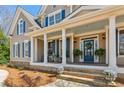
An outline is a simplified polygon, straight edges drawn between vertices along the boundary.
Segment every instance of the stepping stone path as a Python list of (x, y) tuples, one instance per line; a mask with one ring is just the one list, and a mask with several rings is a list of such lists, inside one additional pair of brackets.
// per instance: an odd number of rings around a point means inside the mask
[(45, 86), (46, 87), (90, 87), (91, 85), (80, 83), (70, 81), (59, 79), (56, 80), (56, 81), (52, 83)]
[(4, 87), (5, 85), (4, 86), (4, 81), (7, 77), (9, 73), (5, 70), (0, 70), (0, 87)]

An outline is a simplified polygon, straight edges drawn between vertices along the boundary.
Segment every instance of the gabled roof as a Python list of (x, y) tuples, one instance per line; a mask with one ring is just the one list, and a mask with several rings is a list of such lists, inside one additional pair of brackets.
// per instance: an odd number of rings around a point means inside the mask
[[(105, 5), (83, 5), (77, 9), (67, 16), (67, 17), (62, 21), (67, 20), (71, 18), (83, 10), (91, 10), (102, 9), (106, 7)], [(48, 5), (43, 5), (40, 10), (39, 12), (39, 16), (43, 15), (46, 10), (48, 7)]]
[(14, 17), (11, 24), (9, 31), (9, 35), (13, 34), (14, 29), (16, 25), (18, 18), (21, 13), (32, 23), (32, 25), (38, 28), (40, 28), (40, 27), (35, 21), (35, 17), (31, 15), (31, 14), (20, 7), (17, 7), (17, 9)]
[(69, 19), (74, 16), (78, 13), (82, 11), (83, 10), (89, 10), (102, 9), (106, 7), (105, 5), (87, 5), (83, 6), (82, 4), (82, 6), (77, 9), (77, 10), (73, 12), (68, 16), (63, 20), (65, 20)]

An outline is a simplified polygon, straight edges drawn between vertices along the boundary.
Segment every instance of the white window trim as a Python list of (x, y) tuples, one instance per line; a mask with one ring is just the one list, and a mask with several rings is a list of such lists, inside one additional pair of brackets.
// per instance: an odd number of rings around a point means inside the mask
[[(80, 40), (80, 50), (82, 50), (82, 48), (84, 48), (84, 43), (83, 42), (84, 42), (84, 40)], [(80, 62), (84, 62), (84, 56), (80, 56)], [(83, 45), (83, 46), (81, 44), (83, 43)], [(81, 48), (81, 46), (82, 46), (82, 47)], [(84, 52), (84, 51), (83, 50), (83, 52)]]
[[(29, 40), (24, 40), (24, 58), (29, 58), (29, 56), (26, 56), (25, 53), (25, 44), (29, 42)], [(29, 46), (28, 47), (29, 49)], [(29, 53), (29, 50), (28, 51)]]
[[(15, 47), (15, 51), (14, 49), (15, 54), (15, 58), (18, 58), (18, 52), (16, 55), (16, 49), (19, 43), (17, 42), (14, 43)], [(18, 50), (18, 49), (17, 48), (17, 50)]]
[(54, 16), (54, 24), (52, 25), (56, 24), (55, 14), (56, 16), (56, 14), (61, 13), (62, 9), (60, 9), (56, 11), (49, 14), (48, 15), (48, 26), (50, 26), (49, 17)]
[(59, 39), (59, 57), (62, 57), (62, 49), (61, 51), (62, 45), (62, 39)]

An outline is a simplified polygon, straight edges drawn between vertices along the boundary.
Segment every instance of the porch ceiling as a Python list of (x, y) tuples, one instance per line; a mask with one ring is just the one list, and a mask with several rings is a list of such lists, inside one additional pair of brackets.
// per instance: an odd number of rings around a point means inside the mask
[(101, 30), (105, 29), (105, 26), (108, 25), (108, 20), (103, 20), (99, 21), (92, 23), (84, 25), (78, 26), (73, 28), (67, 29), (67, 32), (65, 33), (71, 33), (78, 34), (90, 32), (95, 31)]
[(55, 37), (63, 35), (62, 34), (62, 32), (61, 31), (57, 31), (57, 32), (48, 33), (47, 36), (47, 37), (51, 38), (49, 37)]

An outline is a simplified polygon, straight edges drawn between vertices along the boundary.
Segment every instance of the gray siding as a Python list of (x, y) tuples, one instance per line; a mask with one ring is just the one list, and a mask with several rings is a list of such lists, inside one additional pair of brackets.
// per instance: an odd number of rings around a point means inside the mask
[[(11, 38), (10, 39), (11, 44), (10, 45), (10, 60), (17, 61), (21, 61), (30, 62), (30, 58), (26, 58), (22, 57), (22, 50), (23, 52), (22, 47), (22, 42), (24, 42), (24, 40), (30, 40), (30, 37), (26, 36), (22, 34), (23, 35), (17, 35), (17, 22), (16, 24), (16, 28), (15, 26), (14, 32)], [(20, 43), (20, 57), (18, 58), (13, 57), (13, 44), (16, 42)], [(29, 32), (31, 30), (27, 29), (32, 26), (32, 25), (26, 17), (21, 13), (18, 19), (18, 22), (22, 17), (23, 21), (24, 19), (26, 23), (26, 28), (25, 33)]]

